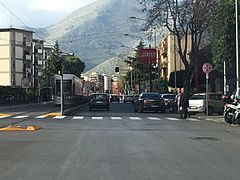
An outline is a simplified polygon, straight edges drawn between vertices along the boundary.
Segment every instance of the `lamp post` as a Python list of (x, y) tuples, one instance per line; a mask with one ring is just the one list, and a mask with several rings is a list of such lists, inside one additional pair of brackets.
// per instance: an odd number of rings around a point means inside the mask
[[(141, 80), (140, 75), (141, 77), (141, 71), (139, 71), (138, 76), (139, 80), (138, 78), (138, 88), (140, 90), (138, 90), (140, 94), (141, 90)], [(141, 40), (140, 42), (143, 43), (143, 38), (141, 37), (126, 33), (126, 34), (123, 35), (126, 36), (137, 38)], [(123, 46), (123, 45), (120, 47), (126, 47), (128, 46)], [(135, 48), (127, 47), (133, 49), (135, 50)], [(136, 78), (134, 76), (134, 82)], [(135, 86), (135, 83), (134, 84)]]
[[(153, 31), (154, 35), (154, 47), (156, 50), (156, 58), (157, 66), (158, 70), (157, 68), (158, 76), (157, 74), (158, 78), (157, 76), (158, 82), (159, 84), (160, 80), (160, 71), (161, 67), (160, 69), (160, 64), (158, 56), (157, 45), (157, 39), (156, 30), (156, 26), (154, 26), (154, 33)], [(133, 16), (131, 16), (130, 19), (140, 20), (148, 22), (148, 20), (146, 19), (140, 18)]]
[(239, 53), (238, 46), (239, 48), (238, 37), (239, 39), (238, 34), (238, 0), (235, 0), (235, 6), (236, 22), (236, 79), (237, 77), (236, 84), (236, 88), (239, 92), (240, 85), (239, 80), (240, 82), (239, 75), (240, 77), (239, 72)]

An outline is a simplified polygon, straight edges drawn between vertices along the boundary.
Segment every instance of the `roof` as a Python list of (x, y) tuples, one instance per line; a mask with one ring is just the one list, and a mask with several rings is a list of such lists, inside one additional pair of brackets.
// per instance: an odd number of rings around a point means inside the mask
[(25, 32), (34, 33), (34, 31), (22, 29), (12, 28), (0, 28), (0, 32), (10, 32), (14, 31)]

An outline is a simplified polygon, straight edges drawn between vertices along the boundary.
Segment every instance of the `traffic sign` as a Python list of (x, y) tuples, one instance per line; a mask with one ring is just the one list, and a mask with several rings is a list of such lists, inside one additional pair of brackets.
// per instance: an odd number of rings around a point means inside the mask
[(202, 67), (203, 72), (206, 73), (210, 73), (213, 69), (213, 68), (212, 64), (208, 63), (204, 63)]

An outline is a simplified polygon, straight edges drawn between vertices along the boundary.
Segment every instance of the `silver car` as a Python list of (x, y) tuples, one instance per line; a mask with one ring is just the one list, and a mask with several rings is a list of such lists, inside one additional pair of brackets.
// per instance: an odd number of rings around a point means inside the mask
[[(190, 99), (189, 100), (189, 105), (188, 110), (190, 113), (191, 114), (202, 113), (206, 113), (206, 93), (198, 93), (193, 95), (192, 95)], [(222, 100), (222, 94), (218, 93), (208, 93), (208, 115), (212, 115), (213, 113), (222, 114), (223, 114), (224, 108), (224, 104)]]

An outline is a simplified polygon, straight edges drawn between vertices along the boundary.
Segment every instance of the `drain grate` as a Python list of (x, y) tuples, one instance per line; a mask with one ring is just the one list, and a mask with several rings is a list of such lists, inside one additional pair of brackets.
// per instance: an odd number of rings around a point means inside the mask
[(191, 139), (196, 140), (208, 140), (215, 141), (219, 141), (222, 140), (216, 137), (206, 136), (198, 136), (196, 137), (191, 137)]

